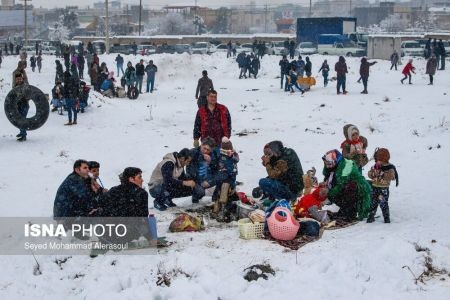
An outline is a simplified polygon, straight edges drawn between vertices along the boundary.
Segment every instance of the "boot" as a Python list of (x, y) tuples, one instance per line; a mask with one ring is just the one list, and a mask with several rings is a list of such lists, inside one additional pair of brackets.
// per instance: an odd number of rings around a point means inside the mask
[(216, 200), (214, 203), (213, 208), (213, 212), (216, 216), (218, 214), (220, 210), (222, 205), (221, 204), (219, 201), (220, 200)]
[(372, 213), (370, 213), (367, 219), (367, 223), (373, 223), (375, 221), (374, 214)]
[(390, 223), (390, 215), (389, 208), (385, 208), (382, 212), (384, 220), (384, 223)]
[(69, 122), (63, 125), (68, 126), (69, 126), (73, 124), (73, 123), (69, 121)]
[(228, 183), (222, 183), (219, 200), (218, 201), (219, 205), (219, 209), (217, 219), (217, 221), (222, 222), (224, 222), (226, 218), (226, 205), (228, 201), (228, 193), (230, 188), (230, 184)]

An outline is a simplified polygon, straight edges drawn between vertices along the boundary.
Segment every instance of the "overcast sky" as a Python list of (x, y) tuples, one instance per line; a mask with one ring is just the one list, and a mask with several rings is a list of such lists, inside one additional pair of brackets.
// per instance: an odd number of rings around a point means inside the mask
[[(31, 3), (36, 7), (43, 7), (47, 8), (60, 7), (64, 7), (68, 5), (78, 5), (79, 7), (83, 7), (91, 5), (95, 2), (104, 2), (104, 0), (57, 0), (32, 0)], [(200, 6), (217, 7), (221, 6), (242, 5), (250, 5), (251, 0), (197, 0), (198, 5)], [(143, 5), (147, 7), (161, 7), (165, 5), (175, 5), (179, 4), (184, 5), (194, 5), (195, 0), (171, 0), (143, 0)], [(309, 0), (253, 0), (257, 5), (263, 5), (267, 4), (272, 5), (276, 5), (286, 3), (309, 4)], [(121, 4), (139, 4), (139, 0), (123, 0)], [(314, 3), (317, 0), (313, 0)], [(17, 3), (20, 2), (16, 0)]]

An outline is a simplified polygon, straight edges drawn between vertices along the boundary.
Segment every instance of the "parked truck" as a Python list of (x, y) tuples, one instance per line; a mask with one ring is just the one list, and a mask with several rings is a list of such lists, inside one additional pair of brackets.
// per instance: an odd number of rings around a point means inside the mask
[(334, 34), (343, 35), (352, 33), (356, 32), (356, 24), (357, 20), (356, 18), (338, 17), (332, 17), (328, 18), (297, 18), (297, 43), (304, 42), (313, 42), (314, 44), (318, 44), (318, 40), (320, 35), (325, 34)]
[(348, 36), (337, 34), (323, 34), (319, 35), (318, 42), (318, 53), (320, 54), (327, 55), (352, 56), (360, 57), (365, 55), (366, 52), (365, 49), (361, 48), (347, 37)]

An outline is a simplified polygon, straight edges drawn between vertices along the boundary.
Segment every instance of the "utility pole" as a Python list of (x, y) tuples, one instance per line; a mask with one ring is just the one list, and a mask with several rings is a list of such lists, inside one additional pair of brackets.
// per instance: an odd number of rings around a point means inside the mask
[(139, 15), (139, 36), (141, 36), (141, 30), (142, 14), (142, 0), (140, 0)]
[(352, 14), (352, 0), (350, 0), (349, 3), (350, 3), (349, 6), (349, 15), (351, 18)]
[(109, 44), (109, 4), (109, 0), (105, 0), (106, 19), (105, 21), (106, 33), (105, 42), (106, 50), (106, 54), (109, 54), (110, 47)]
[(310, 0), (309, 3), (309, 17), (312, 17), (312, 0)]
[(198, 14), (197, 9), (197, 0), (195, 0), (195, 8), (194, 6), (195, 11), (194, 20), (195, 24), (194, 22), (195, 26), (195, 35), (198, 35), (198, 19), (197, 12)]
[(267, 18), (268, 10), (268, 6), (269, 5), (265, 4), (265, 10), (264, 25), (264, 32), (266, 33), (268, 32), (267, 25)]
[(20, 1), (24, 1), (24, 28), (24, 45), (27, 46), (28, 44), (28, 35), (27, 18), (27, 6), (29, 5), (26, 3), (32, 0), (22, 0)]
[(129, 14), (128, 3), (126, 6), (127, 22), (127, 34), (130, 33), (129, 30), (130, 26), (129, 21)]

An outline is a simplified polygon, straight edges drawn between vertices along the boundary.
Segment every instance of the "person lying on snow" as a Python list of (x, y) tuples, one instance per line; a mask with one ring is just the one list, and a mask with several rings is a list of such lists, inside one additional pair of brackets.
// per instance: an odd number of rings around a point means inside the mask
[(261, 157), (263, 166), (265, 166), (268, 176), (259, 180), (259, 186), (265, 195), (264, 197), (270, 198), (272, 200), (285, 199), (289, 201), (295, 201), (300, 194), (304, 187), (302, 178), (303, 172), (301, 163), (295, 151), (295, 150), (285, 147), (281, 141), (272, 141), (265, 145), (264, 150), (264, 155)]
[(183, 168), (190, 164), (193, 156), (192, 152), (189, 149), (185, 148), (179, 152), (175, 152), (166, 154), (161, 162), (157, 164), (157, 165), (153, 171), (149, 183), (149, 188), (150, 194), (154, 199), (154, 207), (161, 211), (168, 209), (166, 208), (177, 206), (171, 199), (184, 197), (192, 195), (192, 201), (196, 202), (204, 196), (204, 189), (200, 189), (194, 180), (188, 179)]
[(323, 173), (325, 185), (329, 190), (328, 199), (340, 207), (340, 209), (336, 216), (347, 221), (352, 221), (357, 219), (361, 220), (366, 217), (369, 211), (371, 201), (370, 196), (371, 189), (369, 184), (359, 171), (355, 163), (351, 160), (345, 159), (338, 150), (334, 149), (327, 152), (322, 158), (324, 165)]

